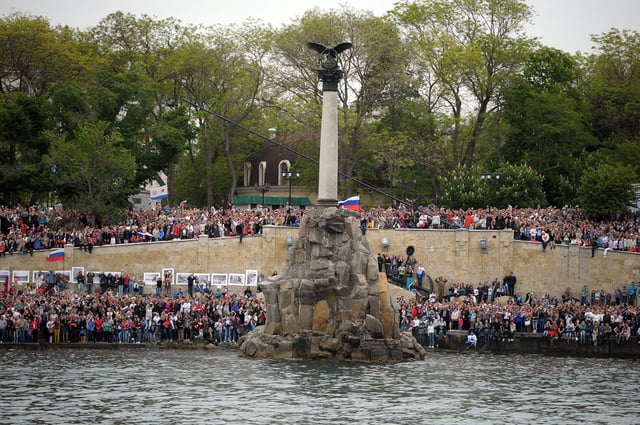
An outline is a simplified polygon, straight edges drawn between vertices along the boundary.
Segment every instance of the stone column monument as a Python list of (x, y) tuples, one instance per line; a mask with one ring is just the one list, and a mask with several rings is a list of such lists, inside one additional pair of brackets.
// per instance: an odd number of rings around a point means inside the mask
[(337, 193), (338, 181), (338, 106), (337, 102), (338, 96), (338, 84), (344, 74), (338, 65), (337, 58), (340, 53), (352, 47), (350, 42), (341, 43), (332, 48), (316, 43), (310, 42), (306, 46), (326, 56), (321, 68), (317, 71), (319, 78), (322, 83), (323, 105), (321, 125), (318, 197), (317, 205), (321, 207), (333, 207), (337, 205), (338, 199)]
[(316, 43), (308, 43), (309, 47), (325, 55), (326, 59), (318, 73), (323, 83), (323, 113), (322, 117), (318, 206), (305, 215), (300, 228), (298, 241), (288, 250), (286, 262), (282, 273), (268, 279), (259, 286), (264, 295), (267, 308), (267, 322), (241, 338), (240, 349), (244, 355), (256, 357), (333, 359), (359, 361), (390, 361), (419, 360), (424, 358), (425, 350), (410, 333), (401, 333), (399, 329), (398, 307), (390, 292), (385, 273), (379, 273), (376, 257), (359, 227), (359, 213), (337, 208), (337, 83), (343, 77), (336, 60), (339, 53), (351, 47), (351, 43), (342, 43), (331, 49)]

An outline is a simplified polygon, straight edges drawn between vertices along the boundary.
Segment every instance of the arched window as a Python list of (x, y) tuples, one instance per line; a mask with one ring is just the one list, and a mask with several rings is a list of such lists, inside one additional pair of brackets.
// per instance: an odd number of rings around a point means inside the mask
[(262, 187), (266, 185), (266, 169), (267, 165), (266, 161), (262, 161), (259, 163), (258, 176), (258, 186)]
[(288, 184), (288, 180), (287, 179), (283, 177), (283, 173), (290, 171), (291, 167), (289, 160), (284, 160), (279, 163), (278, 168), (278, 185), (282, 186), (283, 185)]
[(251, 167), (252, 169), (251, 163), (247, 162), (244, 163), (243, 172), (243, 185), (244, 187), (248, 187), (250, 186), (251, 176)]

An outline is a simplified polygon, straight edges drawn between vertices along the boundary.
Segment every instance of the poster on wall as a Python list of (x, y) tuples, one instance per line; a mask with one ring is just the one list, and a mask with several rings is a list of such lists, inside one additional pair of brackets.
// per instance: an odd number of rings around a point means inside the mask
[(258, 274), (257, 270), (246, 270), (245, 277), (246, 275), (246, 285), (249, 286), (257, 286), (258, 280)]
[(232, 286), (244, 286), (245, 275), (243, 274), (233, 273), (229, 273), (229, 285)]
[(70, 282), (71, 276), (71, 271), (69, 270), (56, 270), (55, 272), (56, 276), (62, 276), (63, 280), (67, 282)]
[(167, 279), (169, 279), (170, 284), (173, 285), (175, 281), (174, 270), (173, 268), (163, 268), (162, 271), (163, 282)]
[(157, 281), (158, 279), (161, 275), (161, 273), (155, 272), (147, 272), (143, 273), (143, 279), (145, 286), (150, 286), (154, 287), (157, 285)]
[(176, 285), (182, 285), (186, 286), (188, 283), (188, 278), (190, 274), (190, 273), (181, 272), (176, 274)]
[(227, 274), (219, 273), (212, 273), (211, 276), (211, 284), (217, 288), (221, 288), (227, 285), (228, 280), (227, 278)]
[(210, 285), (210, 275), (207, 273), (195, 273), (196, 281), (202, 288), (208, 288)]
[(13, 279), (12, 279), (14, 284), (22, 285), (28, 283), (29, 283), (29, 271), (27, 270), (17, 270), (13, 271)]
[(82, 272), (83, 275), (84, 273), (84, 267), (72, 267), (71, 272), (71, 282), (73, 283), (77, 283), (77, 278), (80, 272)]
[(48, 273), (50, 273), (48, 271), (40, 270), (34, 270), (32, 273), (32, 282), (36, 283), (38, 285), (43, 283), (46, 282), (46, 278)]

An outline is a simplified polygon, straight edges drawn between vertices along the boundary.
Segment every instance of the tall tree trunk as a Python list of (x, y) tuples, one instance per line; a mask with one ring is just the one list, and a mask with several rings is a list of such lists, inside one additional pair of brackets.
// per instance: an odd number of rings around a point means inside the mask
[(237, 171), (233, 163), (231, 143), (231, 138), (228, 130), (226, 126), (223, 126), (224, 130), (223, 129), (224, 148), (225, 158), (226, 158), (231, 180), (230, 181), (230, 186), (228, 194), (228, 202), (231, 203), (233, 202), (233, 198), (236, 190), (237, 184)]
[(213, 177), (211, 168), (213, 161), (213, 148), (212, 143), (208, 139), (208, 119), (203, 117), (200, 121), (200, 140), (203, 146), (206, 187), (206, 191), (207, 207), (212, 207), (214, 200)]
[(486, 113), (488, 102), (488, 98), (483, 100), (481, 104), (474, 124), (471, 132), (470, 139), (465, 152), (464, 159), (464, 164), (467, 168), (471, 168), (473, 165), (475, 150), (479, 136), (482, 130), (484, 122), (486, 118)]

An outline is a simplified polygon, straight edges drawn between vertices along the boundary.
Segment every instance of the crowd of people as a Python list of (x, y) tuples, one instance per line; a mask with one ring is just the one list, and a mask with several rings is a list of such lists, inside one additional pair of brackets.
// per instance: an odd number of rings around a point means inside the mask
[[(56, 291), (31, 291), (3, 292), (0, 296), (0, 342), (98, 343), (142, 343), (199, 341), (211, 343), (236, 343), (240, 336), (267, 322), (266, 307), (263, 297), (255, 296), (249, 287), (241, 294), (233, 294), (226, 289), (209, 292), (201, 290), (194, 293), (147, 291), (126, 294), (111, 287), (93, 292), (87, 287)], [(579, 294), (571, 294), (568, 289), (559, 300), (544, 294), (539, 297), (530, 292), (523, 298), (512, 288), (513, 295), (504, 287), (516, 279), (510, 273), (495, 285), (503, 291), (495, 291), (486, 283), (475, 286), (457, 282), (449, 284), (444, 277), (437, 278), (439, 289), (446, 287), (444, 295), (432, 291), (427, 297), (419, 294), (414, 298), (399, 297), (399, 326), (402, 331), (427, 334), (429, 348), (435, 348), (437, 339), (446, 336), (450, 330), (467, 331), (470, 346), (490, 344), (492, 340), (512, 341), (517, 333), (539, 333), (545, 337), (583, 344), (601, 344), (612, 338), (619, 344), (640, 340), (640, 287), (636, 281), (619, 291), (620, 297), (606, 299), (596, 295), (599, 291), (583, 287)]]
[[(161, 292), (162, 281), (153, 294), (147, 294), (135, 279), (119, 276), (83, 276), (78, 291), (70, 292), (56, 278), (46, 277), (32, 291), (16, 293), (4, 289), (0, 306), (0, 340), (22, 342), (45, 340), (52, 342), (144, 342), (192, 340), (198, 338), (216, 343), (237, 341), (238, 336), (265, 322), (266, 314), (264, 303), (249, 292), (243, 296), (219, 292), (187, 293)], [(474, 285), (458, 282), (448, 285), (444, 276), (436, 279), (437, 291), (415, 300), (401, 300), (400, 328), (409, 331), (423, 331), (434, 336), (452, 329), (466, 330), (486, 343), (493, 338), (512, 340), (515, 332), (536, 332), (552, 338), (576, 339), (582, 343), (598, 342), (613, 335), (620, 344), (639, 334), (638, 285), (635, 281), (611, 294), (598, 289), (583, 290), (579, 297), (567, 293), (559, 300), (530, 293), (522, 296), (516, 291), (515, 276)], [(15, 253), (31, 254), (37, 250), (57, 248), (70, 244), (91, 253), (95, 246), (195, 238), (203, 234), (213, 238), (257, 235), (267, 225), (299, 225), (306, 210), (293, 208), (213, 209), (156, 207), (145, 211), (129, 210), (123, 222), (116, 224), (100, 223), (80, 213), (57, 206), (48, 208), (34, 206), (26, 208), (0, 207), (0, 256)], [(558, 244), (574, 244), (640, 253), (640, 229), (637, 217), (611, 222), (591, 222), (576, 208), (525, 208), (452, 210), (433, 206), (415, 209), (401, 205), (396, 208), (375, 208), (361, 212), (361, 229), (424, 228), (511, 229), (515, 239), (540, 242), (544, 249), (553, 249)], [(423, 287), (424, 266), (411, 257), (378, 255), (379, 268), (392, 277), (411, 276), (406, 287)]]
[(479, 342), (489, 345), (493, 339), (510, 342), (517, 333), (537, 333), (549, 338), (584, 344), (602, 344), (613, 337), (617, 345), (640, 340), (640, 284), (634, 281), (617, 290), (615, 297), (601, 296), (602, 290), (596, 289), (591, 290), (585, 285), (578, 294), (572, 294), (569, 289), (565, 290), (561, 298), (557, 299), (548, 295), (537, 296), (531, 292), (522, 297), (513, 289), (508, 290), (508, 282), (515, 281), (512, 273), (501, 280), (497, 279), (490, 285), (485, 282), (474, 286), (458, 282), (448, 285), (445, 277), (437, 278), (441, 292), (443, 284), (448, 287), (443, 295), (432, 292), (427, 296), (418, 296), (414, 299), (401, 299), (400, 327), (402, 331), (421, 332), (428, 336), (429, 349), (434, 347), (438, 336), (445, 336), (449, 330), (465, 330), (470, 337), (466, 342), (473, 347)]
[[(285, 206), (280, 208), (260, 207), (251, 209), (225, 208), (171, 208), (159, 206), (145, 210), (129, 209), (120, 223), (104, 223), (77, 211), (69, 211), (58, 205), (54, 207), (33, 206), (29, 207), (0, 207), (0, 255), (19, 253), (33, 254), (36, 250), (58, 248), (71, 245), (91, 252), (94, 246), (196, 238), (204, 234), (210, 237), (242, 237), (261, 234), (264, 225), (298, 226), (307, 210)], [(481, 230), (494, 230), (511, 229), (515, 239), (540, 242), (544, 249), (554, 249), (557, 244), (574, 244), (596, 248), (640, 252), (640, 223), (637, 216), (616, 221), (596, 222), (587, 219), (579, 208), (497, 208), (455, 210), (434, 206), (414, 208), (401, 204), (395, 207), (361, 210), (361, 227), (363, 232), (369, 229), (419, 228), (444, 229), (463, 228)]]
[(0, 298), (0, 342), (92, 343), (102, 342), (111, 343), (142, 343), (200, 341), (216, 344), (223, 343), (237, 343), (239, 337), (266, 322), (266, 308), (262, 299), (256, 297), (248, 287), (243, 294), (235, 294), (226, 290), (207, 293), (197, 293), (193, 295), (179, 293), (163, 294), (119, 294), (111, 289), (93, 292), (69, 289), (56, 292), (3, 292)]

